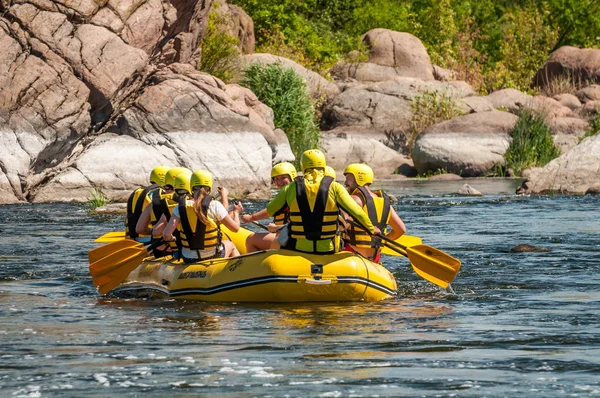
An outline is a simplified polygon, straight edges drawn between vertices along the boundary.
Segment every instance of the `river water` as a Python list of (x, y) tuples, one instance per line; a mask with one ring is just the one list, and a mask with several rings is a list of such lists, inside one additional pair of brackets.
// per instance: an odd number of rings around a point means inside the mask
[[(395, 206), (408, 227), (408, 233), (463, 260), (462, 270), (452, 285), (454, 292), (443, 291), (415, 275), (404, 257), (384, 257), (384, 263), (399, 281), (399, 298), (377, 303), (270, 304), (216, 304), (167, 300), (102, 297), (95, 292), (88, 272), (87, 251), (97, 246), (92, 239), (109, 231), (121, 230), (122, 216), (90, 216), (80, 204), (0, 205), (0, 397), (107, 397), (111, 396), (176, 397), (211, 396), (238, 397), (262, 396), (381, 397), (564, 397), (600, 396), (600, 244), (600, 196), (514, 196), (516, 182), (483, 180), (469, 183), (486, 194), (482, 197), (463, 197), (452, 194), (463, 182), (416, 183), (388, 182), (383, 185), (399, 199)], [(550, 252), (514, 253), (509, 249), (522, 243), (548, 248)], [(247, 208), (258, 209), (265, 202), (245, 203)]]

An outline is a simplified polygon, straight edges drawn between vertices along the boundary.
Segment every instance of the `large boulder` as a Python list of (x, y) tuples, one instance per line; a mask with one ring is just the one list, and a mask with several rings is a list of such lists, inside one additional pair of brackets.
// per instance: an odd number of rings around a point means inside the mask
[(533, 171), (520, 189), (518, 193), (553, 193), (557, 192), (561, 193), (582, 194), (591, 193), (600, 194), (600, 134), (596, 133), (594, 136), (586, 138), (576, 146), (566, 153), (550, 162), (544, 167)]
[(390, 175), (400, 170), (413, 170), (412, 161), (397, 150), (391, 148), (383, 143), (390, 138), (383, 134), (363, 130), (358, 128), (350, 129), (340, 128), (334, 130), (323, 132), (321, 145), (326, 154), (328, 165), (332, 167), (336, 170), (344, 170), (347, 165), (353, 163), (363, 163), (368, 164), (379, 178), (383, 178)]
[(511, 140), (510, 133), (519, 118), (507, 112), (496, 111), (475, 113), (458, 117), (429, 127), (418, 136), (412, 151), (412, 157), (416, 169), (422, 174), (443, 170), (466, 177), (480, 176), (492, 170), (494, 166), (504, 162), (504, 155), (510, 144)]
[(568, 77), (577, 85), (584, 84), (589, 81), (600, 83), (600, 49), (584, 49), (568, 46), (563, 46), (552, 53), (550, 57), (534, 77), (533, 81), (535, 86), (543, 87), (547, 85), (553, 80), (560, 77)]
[(417, 95), (427, 92), (435, 92), (446, 93), (457, 100), (472, 95), (471, 91), (467, 90), (453, 82), (425, 81), (408, 77), (397, 77), (388, 81), (354, 85), (347, 88), (324, 107), (321, 127), (326, 131), (334, 128), (354, 126), (364, 128), (384, 130), (398, 129), (405, 130), (409, 128), (412, 117), (412, 99)]
[[(221, 184), (227, 184), (233, 194), (253, 196), (268, 196), (270, 162), (295, 159), (284, 132), (274, 129), (272, 110), (260, 102), (248, 89), (235, 85), (227, 85), (215, 78), (195, 70), (199, 55), (198, 47), (207, 24), (208, 16), (215, 6), (212, 1), (181, 0), (35, 1), (18, 1), (0, 2), (0, 43), (3, 53), (0, 62), (0, 204), (21, 201), (86, 200), (92, 188), (105, 190), (110, 199), (121, 199), (135, 186), (146, 183), (149, 170), (158, 163), (210, 169)], [(253, 51), (252, 21), (239, 8), (220, 2), (219, 10), (230, 14), (233, 32), (240, 36), (243, 50)]]
[(367, 62), (343, 63), (336, 65), (333, 72), (334, 78), (343, 79), (352, 78), (362, 82), (373, 82), (390, 80), (396, 77), (409, 77), (424, 80), (435, 80), (433, 67), (428, 54), (423, 44), (418, 38), (408, 33), (379, 28), (368, 31), (361, 39), (369, 50)]

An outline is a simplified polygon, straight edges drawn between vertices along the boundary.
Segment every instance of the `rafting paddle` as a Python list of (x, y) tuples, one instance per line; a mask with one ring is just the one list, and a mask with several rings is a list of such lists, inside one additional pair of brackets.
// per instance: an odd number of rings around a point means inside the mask
[(94, 241), (95, 243), (112, 242), (121, 240), (126, 238), (125, 233), (124, 231), (116, 231), (112, 232), (109, 232), (99, 237)]
[(142, 247), (142, 243), (133, 240), (127, 239), (122, 239), (117, 241), (107, 244), (91, 250), (88, 253), (88, 259), (90, 264), (95, 262), (122, 249), (133, 247)]
[[(385, 246), (398, 253), (409, 258), (413, 270), (421, 277), (445, 289), (455, 278), (461, 266), (461, 261), (447, 254), (440, 250), (427, 245), (417, 245), (408, 247), (397, 242), (382, 235), (375, 235), (369, 233), (370, 235), (381, 239), (386, 242)], [(364, 228), (353, 221), (348, 221), (359, 228)]]

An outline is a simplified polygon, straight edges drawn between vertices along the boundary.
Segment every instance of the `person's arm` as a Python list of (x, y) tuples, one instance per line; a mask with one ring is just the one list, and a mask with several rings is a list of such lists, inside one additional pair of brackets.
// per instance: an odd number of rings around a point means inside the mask
[(390, 212), (389, 225), (391, 226), (392, 230), (386, 237), (393, 240), (397, 239), (405, 233), (406, 233), (406, 228), (404, 223), (391, 206), (390, 208)]
[(163, 239), (166, 241), (170, 241), (174, 240), (173, 233), (177, 227), (180, 221), (179, 215), (174, 212), (169, 221), (163, 232)]
[[(238, 202), (234, 204), (232, 211), (228, 213), (224, 207), (222, 210), (218, 210), (218, 213), (222, 215), (225, 214), (219, 221), (229, 229), (234, 232), (239, 231), (240, 227), (240, 220), (239, 216), (243, 209), (241, 202)], [(222, 213), (224, 209), (225, 213)]]
[(254, 221), (269, 217), (273, 217), (277, 213), (282, 210), (287, 206), (287, 196), (290, 189), (295, 191), (296, 187), (295, 181), (280, 189), (277, 195), (268, 203), (266, 208), (266, 212), (262, 218), (256, 218), (256, 213), (255, 216)]
[(245, 223), (261, 220), (269, 217), (268, 212), (267, 214), (267, 209), (264, 209), (252, 214), (244, 214), (242, 217), (242, 222)]
[(152, 209), (152, 205), (150, 204), (145, 207), (140, 216), (136, 225), (136, 233), (140, 235), (151, 235), (153, 229), (149, 226), (151, 217)]
[(359, 205), (351, 196), (343, 186), (339, 183), (333, 181), (332, 186), (336, 201), (339, 207), (351, 216), (355, 221), (372, 234), (380, 233), (380, 230), (374, 226), (368, 216)]
[(223, 205), (225, 209), (229, 209), (228, 192), (227, 188), (223, 187), (218, 187), (217, 190), (218, 193), (217, 194), (221, 196), (221, 200), (220, 201)]

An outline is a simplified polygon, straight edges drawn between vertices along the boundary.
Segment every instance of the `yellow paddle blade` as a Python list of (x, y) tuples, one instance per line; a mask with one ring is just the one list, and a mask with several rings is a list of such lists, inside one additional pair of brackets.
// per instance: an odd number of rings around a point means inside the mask
[(120, 239), (120, 240), (113, 242), (91, 250), (88, 253), (88, 257), (90, 265), (91, 264), (122, 249), (130, 247), (141, 247), (142, 243), (137, 242), (133, 240), (125, 239)]
[[(410, 247), (423, 244), (421, 238), (414, 236), (406, 235), (402, 235), (401, 237), (395, 240), (395, 242), (405, 247)], [(382, 253), (387, 255), (398, 256), (399, 254), (395, 251), (384, 245), (382, 249)]]
[(427, 245), (417, 245), (406, 249), (411, 265), (417, 274), (427, 280), (445, 289), (455, 278), (461, 266), (461, 261), (437, 249)]
[(147, 250), (143, 248), (138, 248), (134, 247), (122, 249), (110, 255), (95, 262), (90, 265), (90, 272), (92, 276), (94, 285), (96, 286), (101, 294), (106, 294), (124, 281), (133, 270), (139, 266), (148, 255)]
[(120, 240), (125, 239), (125, 232), (123, 231), (117, 231), (113, 232), (109, 232), (99, 237), (94, 241), (95, 243), (112, 242)]

